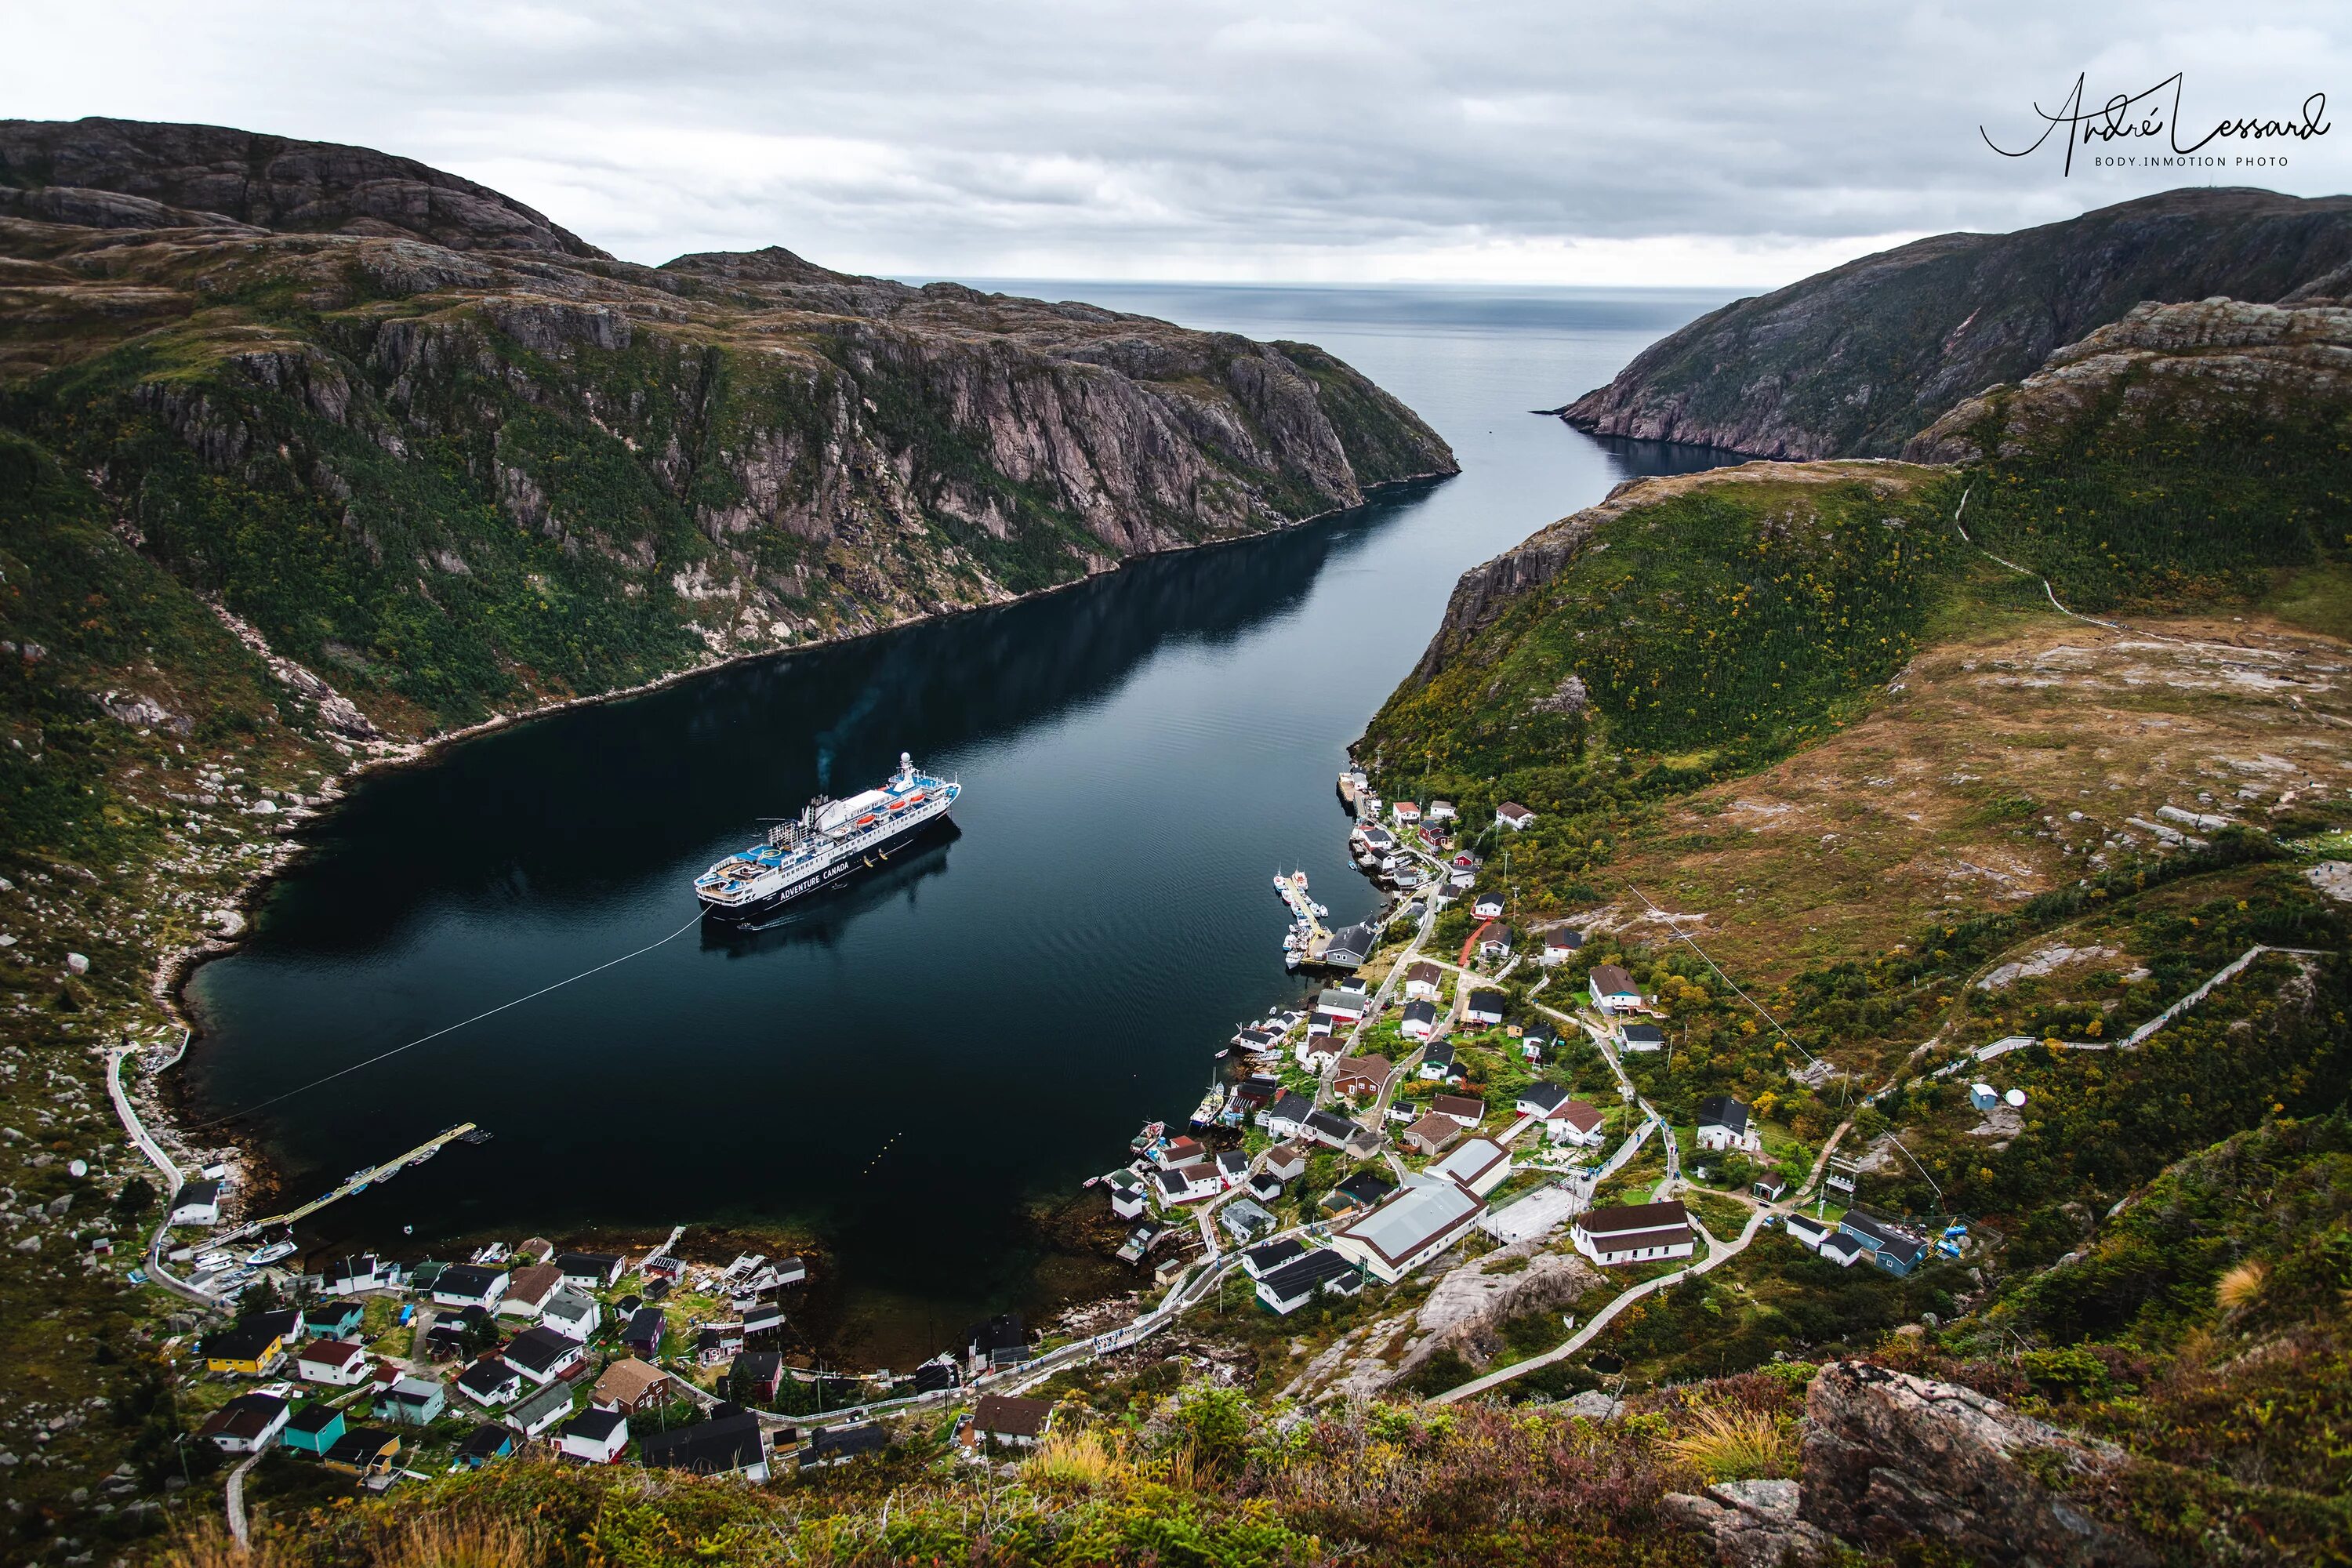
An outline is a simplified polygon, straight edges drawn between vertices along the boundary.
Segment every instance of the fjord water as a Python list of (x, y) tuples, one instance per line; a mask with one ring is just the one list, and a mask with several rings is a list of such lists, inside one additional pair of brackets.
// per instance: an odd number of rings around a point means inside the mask
[(309, 836), (314, 850), (270, 891), (244, 951), (202, 969), (191, 988), (204, 1033), (185, 1068), (193, 1115), (223, 1116), (637, 949), (693, 921), (692, 876), (821, 789), (843, 795), (879, 781), (902, 750), (965, 784), (955, 835), (756, 935), (693, 929), (647, 953), (257, 1111), (244, 1126), (299, 1196), (465, 1120), (495, 1134), (322, 1213), (299, 1234), (306, 1247), (377, 1244), (411, 1258), (462, 1237), (600, 1234), (656, 1240), (674, 1222), (800, 1231), (817, 1246), (815, 1332), (841, 1361), (911, 1366), (982, 1310), (1045, 1307), (1136, 1281), (1050, 1216), (1088, 1176), (1121, 1163), (1139, 1123), (1190, 1112), (1236, 1023), (1304, 992), (1282, 969), (1275, 871), (1302, 866), (1338, 924), (1377, 902), (1348, 862), (1333, 784), (1349, 742), (1423, 649), (1457, 574), (1638, 472), (1709, 466), (1715, 453), (1597, 442), (1531, 413), (1602, 383), (1646, 343), (1721, 301), (1681, 292), (1002, 284), (1003, 288), (1329, 348), (1408, 403), (1453, 443), (1464, 472), (1276, 536), (1158, 558), (1030, 602), (747, 665), (465, 742), (419, 766), (372, 778)]

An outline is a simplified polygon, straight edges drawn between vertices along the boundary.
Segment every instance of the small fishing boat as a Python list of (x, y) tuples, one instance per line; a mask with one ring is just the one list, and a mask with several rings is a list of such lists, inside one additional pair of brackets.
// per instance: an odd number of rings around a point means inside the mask
[(249, 1255), (245, 1260), (247, 1264), (257, 1268), (278, 1262), (293, 1255), (297, 1250), (297, 1245), (290, 1239), (284, 1239), (267, 1246)]

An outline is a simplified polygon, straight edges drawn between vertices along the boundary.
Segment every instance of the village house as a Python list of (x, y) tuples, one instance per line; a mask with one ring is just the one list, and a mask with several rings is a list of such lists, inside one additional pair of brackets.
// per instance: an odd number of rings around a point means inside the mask
[(1228, 1189), (1243, 1185), (1250, 1176), (1250, 1157), (1241, 1150), (1228, 1150), (1220, 1152), (1213, 1162), (1222, 1184)]
[(1980, 1112), (1989, 1111), (1996, 1108), (2000, 1102), (2000, 1093), (1990, 1084), (1976, 1082), (1969, 1086), (1969, 1096), (1971, 1107)]
[(767, 1351), (746, 1351), (736, 1357), (729, 1374), (730, 1388), (736, 1397), (772, 1403), (779, 1395), (786, 1372), (781, 1352)]
[(287, 1400), (265, 1393), (249, 1393), (236, 1396), (212, 1414), (198, 1430), (198, 1436), (212, 1441), (222, 1452), (239, 1455), (258, 1453), (276, 1442), (289, 1418), (290, 1407)]
[(1320, 1206), (1325, 1213), (1339, 1214), (1356, 1209), (1368, 1209), (1379, 1204), (1396, 1189), (1371, 1170), (1361, 1170), (1355, 1173), (1334, 1186), (1321, 1200)]
[(446, 1390), (440, 1383), (403, 1375), (375, 1396), (373, 1411), (377, 1418), (404, 1425), (425, 1426), (443, 1415), (446, 1406)]
[(344, 1258), (328, 1265), (321, 1272), (319, 1288), (321, 1294), (331, 1297), (347, 1297), (388, 1287), (393, 1282), (386, 1278), (386, 1266), (374, 1255), (359, 1255)]
[(787, 1315), (782, 1302), (773, 1300), (760, 1300), (744, 1309), (738, 1339), (767, 1332), (782, 1328)]
[(1409, 1001), (1417, 1000), (1434, 1001), (1442, 995), (1443, 973), (1433, 962), (1421, 961), (1408, 967), (1403, 976), (1403, 995)]
[(1499, 960), (1508, 957), (1516, 936), (1511, 926), (1500, 921), (1490, 921), (1479, 928), (1475, 939), (1477, 954), (1487, 960)]
[(1503, 1023), (1507, 1004), (1505, 994), (1498, 989), (1478, 988), (1471, 992), (1465, 1005), (1465, 1018), (1474, 1026), (1493, 1026)]
[(1500, 918), (1505, 912), (1505, 900), (1499, 892), (1488, 891), (1475, 896), (1472, 905), (1472, 913), (1475, 918), (1483, 921), (1493, 921)]
[(1833, 1223), (1815, 1219), (1801, 1214), (1793, 1214), (1787, 1216), (1783, 1223), (1788, 1237), (1811, 1251), (1818, 1251), (1825, 1238), (1835, 1231)]
[(565, 1458), (589, 1464), (609, 1465), (618, 1463), (629, 1442), (628, 1423), (624, 1416), (609, 1411), (592, 1409), (574, 1416), (562, 1426), (558, 1449)]
[(1788, 1182), (1777, 1173), (1768, 1172), (1751, 1183), (1750, 1194), (1769, 1203), (1780, 1203), (1788, 1191)]
[(547, 1303), (564, 1284), (562, 1272), (557, 1265), (540, 1263), (514, 1270), (495, 1309), (499, 1314), (529, 1319), (539, 1317)]
[(1299, 1131), (1309, 1140), (1345, 1151), (1361, 1130), (1356, 1123), (1330, 1110), (1318, 1109), (1309, 1112)]
[(565, 1252), (557, 1255), (554, 1260), (566, 1286), (583, 1291), (593, 1291), (608, 1289), (617, 1284), (625, 1268), (625, 1259), (622, 1255)]
[(1761, 1152), (1760, 1127), (1752, 1121), (1748, 1107), (1727, 1096), (1717, 1095), (1706, 1098), (1699, 1103), (1695, 1140), (1699, 1149), (1716, 1152), (1738, 1150), (1751, 1152)]
[(968, 1371), (974, 1376), (1026, 1362), (1031, 1354), (1024, 1320), (1019, 1312), (999, 1314), (971, 1326), (965, 1332)]
[(1492, 1140), (1477, 1136), (1467, 1141), (1428, 1168), (1429, 1173), (1453, 1181), (1482, 1199), (1508, 1177), (1512, 1169), (1507, 1152)]
[(1433, 1113), (1449, 1118), (1465, 1129), (1475, 1128), (1484, 1120), (1486, 1110), (1483, 1100), (1471, 1097), (1441, 1093), (1433, 1097), (1432, 1103)]
[(343, 1412), (338, 1407), (323, 1403), (313, 1403), (293, 1413), (281, 1433), (280, 1441), (285, 1447), (322, 1458), (343, 1436), (346, 1430)]
[(1408, 1147), (1420, 1153), (1433, 1158), (1441, 1154), (1463, 1135), (1462, 1125), (1452, 1118), (1433, 1111), (1422, 1117), (1406, 1129), (1402, 1140)]
[(1378, 1055), (1343, 1058), (1337, 1063), (1333, 1072), (1332, 1088), (1336, 1094), (1350, 1098), (1365, 1098), (1378, 1095), (1385, 1086), (1393, 1070), (1389, 1059)]
[(301, 1332), (315, 1338), (342, 1338), (358, 1332), (363, 1321), (364, 1312), (361, 1302), (345, 1299), (315, 1303), (304, 1309), (300, 1316)]
[(1595, 965), (1589, 977), (1589, 989), (1593, 1005), (1605, 1013), (1620, 1014), (1636, 1010), (1641, 1006), (1643, 999), (1628, 971), (1613, 963)]
[(595, 1409), (629, 1415), (657, 1407), (663, 1401), (665, 1387), (669, 1381), (668, 1374), (643, 1361), (625, 1357), (608, 1365), (590, 1392), (590, 1403)]
[(1524, 1029), (1520, 1040), (1520, 1048), (1523, 1058), (1531, 1063), (1541, 1062), (1557, 1042), (1549, 1026), (1538, 1023), (1529, 1025)]
[(1438, 1082), (1451, 1081), (1460, 1076), (1456, 1053), (1451, 1041), (1440, 1040), (1431, 1045), (1424, 1050), (1417, 1070), (1417, 1076), (1423, 1080)]
[(1259, 1073), (1247, 1076), (1234, 1088), (1232, 1101), (1240, 1108), (1244, 1115), (1255, 1120), (1263, 1109), (1279, 1096), (1283, 1089), (1277, 1079), (1268, 1075)]
[(456, 1463), (467, 1469), (478, 1469), (492, 1460), (511, 1456), (515, 1447), (513, 1433), (505, 1426), (486, 1423), (476, 1426), (457, 1449), (453, 1457)]
[(535, 1439), (544, 1436), (570, 1415), (574, 1406), (573, 1392), (570, 1385), (558, 1381), (530, 1394), (509, 1410), (501, 1419), (508, 1426), (527, 1439)]
[(354, 1386), (367, 1378), (370, 1365), (364, 1350), (356, 1342), (329, 1339), (311, 1342), (295, 1353), (296, 1373), (299, 1381), (339, 1387)]
[(584, 1344), (542, 1324), (520, 1332), (500, 1352), (505, 1363), (535, 1384), (543, 1384), (564, 1376), (584, 1362), (586, 1352)]
[(1362, 1289), (1362, 1275), (1355, 1264), (1334, 1247), (1311, 1250), (1256, 1278), (1255, 1292), (1262, 1304), (1278, 1316), (1286, 1316), (1307, 1304), (1318, 1293), (1353, 1295)]
[(983, 1394), (975, 1404), (971, 1429), (979, 1440), (1025, 1448), (1034, 1447), (1049, 1429), (1055, 1407), (1048, 1401)]
[(208, 1371), (251, 1376), (264, 1375), (276, 1368), (284, 1354), (283, 1335), (273, 1325), (254, 1321), (243, 1321), (201, 1338), (198, 1350), (205, 1358)]
[(365, 1477), (388, 1475), (396, 1462), (402, 1442), (396, 1434), (375, 1429), (360, 1428), (347, 1431), (328, 1447), (323, 1457), (323, 1463), (330, 1468)]
[(1245, 1250), (1242, 1257), (1242, 1268), (1251, 1279), (1257, 1279), (1304, 1254), (1307, 1249), (1303, 1243), (1293, 1237), (1286, 1237)]
[(601, 1324), (601, 1307), (593, 1297), (577, 1289), (567, 1288), (559, 1290), (548, 1300), (540, 1315), (541, 1324), (573, 1340), (585, 1342)]
[(621, 1342), (640, 1356), (649, 1358), (657, 1354), (667, 1328), (666, 1315), (660, 1307), (645, 1304), (632, 1311), (619, 1336)]
[(1319, 992), (1316, 1001), (1316, 1010), (1353, 1024), (1366, 1016), (1370, 1006), (1369, 995), (1362, 989), (1352, 987), (1331, 987)]
[(1277, 1217), (1252, 1198), (1240, 1197), (1225, 1205), (1218, 1213), (1219, 1225), (1239, 1244), (1244, 1245), (1258, 1237), (1278, 1228)]
[(1557, 1084), (1538, 1080), (1523, 1087), (1515, 1097), (1514, 1109), (1521, 1116), (1540, 1120), (1549, 1116), (1570, 1098), (1568, 1090)]
[(1571, 1099), (1563, 1102), (1548, 1114), (1543, 1124), (1546, 1139), (1553, 1144), (1578, 1147), (1596, 1147), (1604, 1142), (1604, 1114), (1600, 1109), (1585, 1101)]
[(467, 1264), (451, 1266), (443, 1269), (431, 1283), (431, 1300), (438, 1306), (459, 1308), (474, 1306), (494, 1311), (509, 1287), (511, 1276), (505, 1269)]
[(1425, 822), (1435, 824), (1455, 820), (1458, 815), (1454, 804), (1442, 800), (1430, 801), (1423, 813)]
[(1664, 1258), (1692, 1258), (1696, 1243), (1685, 1205), (1677, 1201), (1590, 1209), (1574, 1221), (1570, 1238), (1576, 1248), (1596, 1263), (1605, 1267)]
[(1486, 1209), (1484, 1202), (1458, 1184), (1444, 1179), (1421, 1175), (1412, 1178), (1402, 1191), (1376, 1208), (1354, 1219), (1333, 1236), (1331, 1249), (1385, 1284), (1394, 1284), (1446, 1249), (1468, 1231)]
[(640, 1460), (646, 1468), (676, 1470), (706, 1476), (738, 1475), (753, 1483), (764, 1483), (770, 1476), (769, 1458), (757, 1414), (722, 1404), (710, 1418), (639, 1439)]
[(1349, 967), (1361, 966), (1378, 946), (1379, 932), (1376, 927), (1367, 923), (1347, 927), (1334, 933), (1325, 951), (1325, 962), (1336, 965)]
[(1180, 1136), (1159, 1146), (1152, 1156), (1155, 1163), (1164, 1167), (1173, 1167), (1196, 1163), (1205, 1157), (1205, 1147), (1197, 1140), (1189, 1136)]
[(1394, 819), (1401, 827), (1417, 826), (1423, 816), (1417, 803), (1407, 800), (1400, 800), (1392, 804), (1391, 812)]
[(1179, 1205), (1213, 1195), (1223, 1187), (1213, 1165), (1204, 1161), (1196, 1161), (1185, 1165), (1162, 1169), (1153, 1173), (1152, 1183), (1159, 1201), (1165, 1205)]
[(1269, 1171), (1261, 1170), (1250, 1179), (1248, 1185), (1251, 1195), (1261, 1203), (1271, 1203), (1280, 1198), (1286, 1188), (1286, 1184)]
[(1399, 1026), (1399, 1033), (1405, 1039), (1417, 1042), (1427, 1040), (1435, 1030), (1438, 1016), (1435, 1002), (1424, 998), (1407, 1002), (1402, 1011)]
[(1123, 1220), (1140, 1217), (1148, 1201), (1148, 1191), (1143, 1180), (1123, 1167), (1104, 1177), (1104, 1183), (1110, 1194), (1113, 1214)]
[(1497, 807), (1496, 820), (1498, 826), (1516, 831), (1523, 830), (1532, 825), (1536, 818), (1533, 812), (1515, 802), (1506, 802)]
[(716, 1367), (729, 1361), (745, 1344), (740, 1324), (706, 1324), (696, 1330), (693, 1352), (697, 1364), (705, 1367)]
[(1865, 1249), (1859, 1241), (1841, 1228), (1823, 1237), (1815, 1249), (1822, 1258), (1843, 1268), (1850, 1268), (1865, 1254)]
[(813, 1432), (802, 1452), (801, 1468), (839, 1466), (862, 1457), (881, 1452), (888, 1447), (887, 1433), (877, 1424), (870, 1420), (828, 1426)]
[(1882, 1217), (1858, 1208), (1847, 1209), (1839, 1225), (1839, 1233), (1851, 1239), (1875, 1266), (1890, 1275), (1902, 1278), (1911, 1273), (1927, 1256), (1926, 1240)]
[(1620, 1027), (1620, 1049), (1626, 1054), (1661, 1052), (1664, 1047), (1664, 1035), (1660, 1026), (1650, 1023), (1627, 1023)]
[(1305, 1173), (1307, 1166), (1307, 1152), (1293, 1142), (1279, 1143), (1266, 1153), (1264, 1167), (1265, 1171), (1286, 1182), (1294, 1181)]
[(1554, 966), (1568, 960), (1581, 949), (1584, 940), (1581, 932), (1565, 926), (1556, 926), (1544, 932), (1540, 961), (1546, 967)]
[(521, 1375), (504, 1361), (493, 1358), (476, 1362), (467, 1367), (456, 1381), (457, 1389), (474, 1403), (486, 1408), (495, 1408), (510, 1403), (521, 1394), (524, 1384)]
[(171, 1225), (209, 1227), (218, 1224), (224, 1188), (222, 1182), (215, 1180), (198, 1180), (184, 1183), (173, 1196), (170, 1216)]

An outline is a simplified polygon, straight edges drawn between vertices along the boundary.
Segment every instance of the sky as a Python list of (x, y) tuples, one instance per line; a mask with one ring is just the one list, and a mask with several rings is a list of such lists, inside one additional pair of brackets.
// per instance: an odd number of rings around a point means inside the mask
[[(11, 66), (0, 114), (200, 121), (396, 152), (490, 184), (629, 260), (780, 244), (827, 267), (886, 276), (1767, 287), (1932, 232), (2022, 227), (2182, 184), (2256, 184), (2309, 196), (2352, 190), (2352, 121), (2311, 138), (2212, 143), (2201, 155), (2284, 157), (2284, 167), (2147, 167), (2163, 138), (2080, 148), (2066, 171), (2063, 128), (2029, 156), (2003, 157), (1984, 142), (2027, 147), (2082, 77), (2086, 109), (2179, 76), (2184, 143), (2226, 117), (2303, 122), (2311, 94), (2352, 115), (2352, 7), (2308, 4), (1103, 4), (1050, 0), (761, 5), (753, 0), (575, 5), (415, 1), (400, 6), (4, 0)], [(2094, 155), (2141, 156), (2135, 165), (2095, 167)], [(2172, 109), (2171, 88), (2135, 110)]]

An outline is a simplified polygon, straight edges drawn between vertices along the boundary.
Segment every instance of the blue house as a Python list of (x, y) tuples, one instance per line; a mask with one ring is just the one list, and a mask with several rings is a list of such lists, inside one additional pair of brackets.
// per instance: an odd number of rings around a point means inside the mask
[(444, 1414), (446, 1404), (446, 1389), (440, 1383), (404, 1375), (376, 1397), (374, 1407), (376, 1417), (398, 1424), (425, 1426)]
[(283, 1430), (280, 1440), (287, 1448), (323, 1457), (346, 1432), (343, 1411), (321, 1403), (314, 1403), (294, 1412)]
[(510, 1456), (514, 1451), (514, 1436), (506, 1428), (498, 1425), (485, 1424), (477, 1426), (456, 1452), (456, 1461), (468, 1468), (478, 1468), (492, 1459)]
[(1926, 1256), (1927, 1245), (1922, 1239), (1905, 1233), (1889, 1223), (1857, 1208), (1849, 1210), (1840, 1222), (1839, 1232), (1857, 1244), (1867, 1258), (1882, 1270), (1898, 1278), (1909, 1275)]
[(303, 1331), (310, 1338), (345, 1339), (357, 1333), (362, 1323), (363, 1305), (357, 1300), (343, 1299), (317, 1303), (306, 1309), (302, 1315)]

